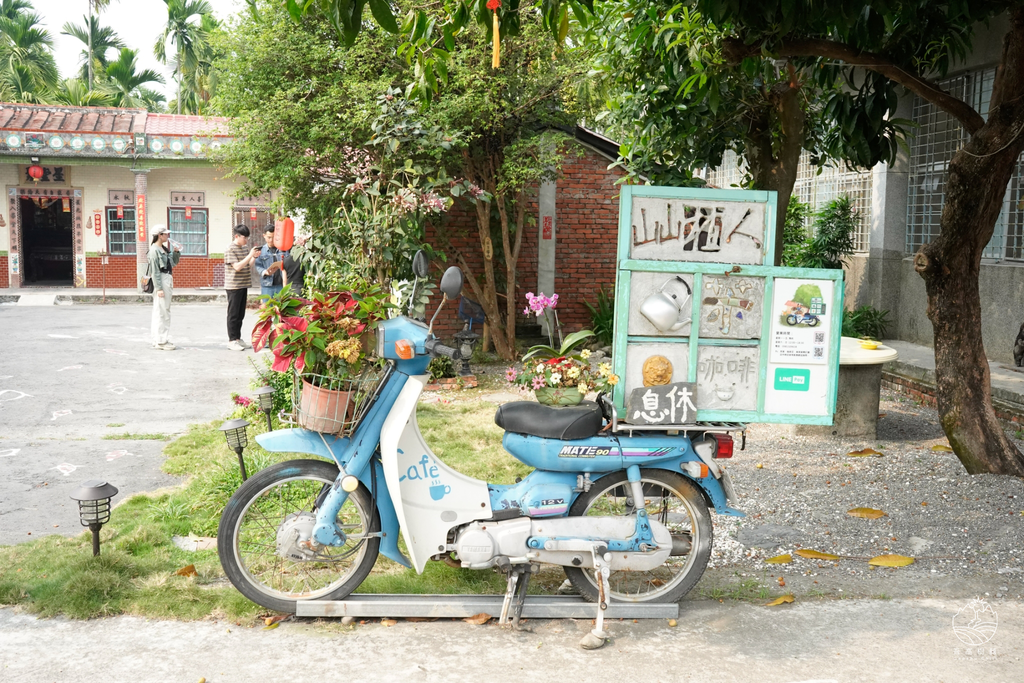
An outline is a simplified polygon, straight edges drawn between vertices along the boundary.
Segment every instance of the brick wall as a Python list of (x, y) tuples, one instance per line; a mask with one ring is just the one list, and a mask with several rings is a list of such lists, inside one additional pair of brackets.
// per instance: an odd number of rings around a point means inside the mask
[[(559, 296), (559, 316), (566, 333), (590, 327), (590, 315), (582, 300), (596, 303), (598, 287), (613, 288), (615, 279), (619, 194), (616, 182), (622, 175), (621, 171), (608, 169), (608, 159), (579, 145), (580, 157), (571, 152), (563, 166), (563, 177), (556, 182), (556, 228), (555, 291)], [(443, 218), (438, 230), (444, 230), (453, 246), (462, 252), (476, 276), (483, 280), (482, 255), (476, 224), (475, 208), (470, 203), (458, 203)], [(515, 299), (518, 322), (524, 322), (525, 292), (537, 292), (537, 251), (539, 213), (534, 189), (527, 213), (528, 218), (518, 263)], [(434, 328), (439, 337), (448, 338), (463, 327), (456, 314), (457, 304), (441, 313)], [(445, 249), (434, 228), (428, 227), (426, 240), (441, 252)], [(453, 254), (449, 254), (447, 263), (435, 263), (435, 283), (446, 266), (457, 264)], [(505, 268), (496, 244), (495, 269)], [(436, 298), (428, 308), (431, 313), (438, 303)], [(467, 296), (474, 297), (468, 283), (465, 290)], [(498, 300), (504, 306), (504, 297)]]
[[(186, 288), (217, 286), (219, 273), (219, 286), (223, 286), (223, 259), (209, 259), (205, 257), (182, 257), (173, 274), (175, 287)], [(106, 288), (136, 288), (136, 263), (134, 254), (129, 256), (111, 256), (106, 267)], [(87, 288), (99, 288), (103, 286), (103, 267), (100, 257), (89, 256), (87, 260)]]
[(8, 256), (0, 256), (0, 288), (10, 288), (10, 281), (8, 267)]
[[(110, 256), (106, 266), (102, 265), (102, 257), (92, 256), (86, 256), (86, 288), (101, 288), (104, 284), (104, 277), (107, 288), (135, 288), (137, 268), (135, 254), (123, 256)], [(104, 275), (104, 267), (107, 273)]]
[[(933, 383), (919, 379), (907, 377), (889, 370), (883, 370), (881, 386), (886, 389), (907, 395), (933, 408), (937, 407), (936, 387)], [(992, 402), (994, 411), (998, 419), (1002, 421), (1013, 429), (1019, 429), (1020, 425), (1024, 423), (1024, 408), (1018, 401), (1010, 400), (1006, 397), (1000, 396), (997, 391), (993, 391)]]

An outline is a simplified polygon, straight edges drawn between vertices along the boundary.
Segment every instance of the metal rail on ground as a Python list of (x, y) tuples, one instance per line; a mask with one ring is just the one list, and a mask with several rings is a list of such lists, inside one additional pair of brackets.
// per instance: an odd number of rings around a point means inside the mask
[[(464, 618), (486, 613), (496, 618), (500, 616), (504, 595), (410, 595), (387, 594), (358, 594), (341, 601), (298, 601), (295, 616), (304, 617), (383, 617)], [(524, 604), (522, 617), (558, 619), (571, 618), (594, 619), (596, 605), (577, 596), (528, 596)], [(640, 603), (610, 602), (605, 615), (608, 619), (659, 619), (678, 618), (679, 603)]]

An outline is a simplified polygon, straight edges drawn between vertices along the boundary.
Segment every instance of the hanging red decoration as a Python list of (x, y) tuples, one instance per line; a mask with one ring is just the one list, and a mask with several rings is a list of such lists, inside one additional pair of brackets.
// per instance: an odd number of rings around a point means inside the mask
[(492, 42), (492, 68), (497, 69), (500, 65), (500, 52), (499, 17), (498, 10), (501, 6), (501, 0), (488, 0), (486, 7), (492, 11), (493, 15)]
[(44, 175), (44, 168), (36, 163), (28, 168), (28, 175), (32, 178), (34, 182), (38, 182)]

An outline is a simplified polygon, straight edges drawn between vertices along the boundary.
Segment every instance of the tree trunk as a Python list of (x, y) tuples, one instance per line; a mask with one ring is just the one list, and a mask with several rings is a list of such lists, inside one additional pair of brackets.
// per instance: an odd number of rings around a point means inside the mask
[(949, 165), (945, 203), (940, 224), (940, 238), (922, 247), (915, 257), (915, 268), (925, 281), (928, 300), (927, 314), (933, 325), (938, 407), (942, 426), (953, 449), (969, 473), (992, 473), (1024, 476), (1024, 457), (1006, 437), (992, 407), (990, 374), (981, 333), (981, 305), (979, 287), (980, 263), (983, 251), (993, 233), (1010, 177), (1024, 144), (1024, 9), (1011, 12), (1011, 28), (1004, 41), (1002, 62), (996, 76), (988, 121), (973, 135), (967, 145), (955, 155)]
[(88, 5), (89, 14), (88, 19), (88, 49), (87, 64), (88, 68), (87, 72), (88, 76), (88, 88), (91, 92), (93, 88), (93, 59), (92, 30), (93, 2), (89, 0)]
[[(769, 104), (762, 108), (754, 111), (750, 117), (746, 146), (746, 154), (755, 189), (777, 191), (777, 202), (773, 263), (780, 266), (783, 249), (783, 236), (787, 211), (795, 182), (805, 134), (805, 115), (800, 98), (800, 89), (794, 69), (789, 66), (790, 80), (786, 83), (778, 85), (765, 95)], [(781, 127), (781, 140), (777, 155), (773, 145), (773, 120), (776, 116)]]

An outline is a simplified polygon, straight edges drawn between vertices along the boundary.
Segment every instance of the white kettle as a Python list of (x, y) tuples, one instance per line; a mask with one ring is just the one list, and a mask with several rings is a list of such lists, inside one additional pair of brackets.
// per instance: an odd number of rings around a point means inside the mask
[[(648, 321), (661, 332), (666, 333), (678, 331), (691, 322), (687, 310), (687, 316), (685, 320), (679, 319), (692, 295), (691, 288), (682, 277), (676, 276), (666, 281), (658, 291), (648, 296), (640, 306), (640, 311)], [(685, 291), (666, 292), (665, 288), (671, 283), (679, 283)]]

